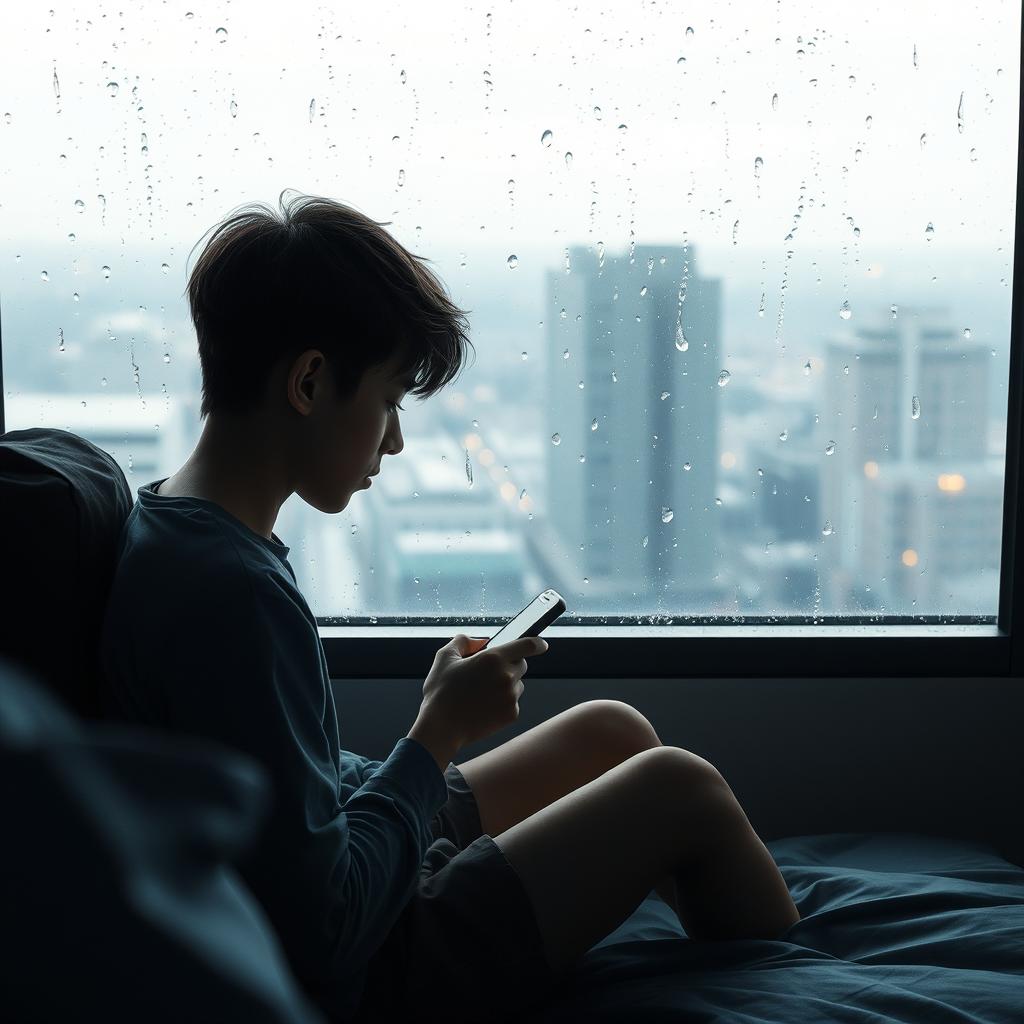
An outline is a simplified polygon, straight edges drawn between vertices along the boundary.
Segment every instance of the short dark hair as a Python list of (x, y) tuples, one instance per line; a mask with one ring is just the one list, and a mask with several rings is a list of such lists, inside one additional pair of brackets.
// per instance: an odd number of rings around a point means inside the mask
[(214, 410), (240, 414), (257, 408), (264, 399), (272, 368), (285, 357), (294, 358), (311, 347), (323, 350), (340, 398), (353, 396), (366, 370), (396, 357), (412, 382), (410, 394), (432, 396), (459, 374), (469, 345), (467, 313), (452, 303), (443, 285), (421, 257), (410, 254), (380, 223), (337, 201), (285, 191), (279, 198), (280, 213), (264, 203), (246, 204), (213, 228), (188, 281), (188, 300), (197, 335), (202, 377), (201, 419)]

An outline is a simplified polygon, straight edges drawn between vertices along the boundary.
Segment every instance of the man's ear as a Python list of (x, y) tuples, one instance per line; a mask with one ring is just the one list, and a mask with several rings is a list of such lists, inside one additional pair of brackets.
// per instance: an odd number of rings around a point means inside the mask
[(307, 350), (298, 356), (293, 363), (288, 375), (289, 391), (294, 379), (296, 388), (309, 402), (313, 400), (315, 387), (314, 380), (318, 380), (322, 387), (325, 380), (326, 362), (320, 350)]

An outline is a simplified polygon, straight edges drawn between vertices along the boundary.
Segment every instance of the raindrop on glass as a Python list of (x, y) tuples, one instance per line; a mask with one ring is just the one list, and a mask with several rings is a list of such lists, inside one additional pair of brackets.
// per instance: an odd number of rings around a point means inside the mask
[(79, 213), (84, 209), (85, 205), (83, 200), (79, 199), (75, 199), (74, 206)]
[(839, 311), (839, 316), (844, 320), (848, 320), (852, 317), (852, 312), (850, 309), (848, 301), (845, 300)]
[(898, 307), (896, 304), (892, 304), (890, 308), (891, 318), (896, 320), (898, 312)]
[(692, 37), (694, 34), (694, 30), (692, 26), (687, 28), (685, 33), (687, 37)]
[(552, 143), (553, 137), (553, 133), (549, 130), (545, 130), (541, 137), (541, 144), (549, 148)]
[(772, 97), (771, 103), (773, 111), (778, 109), (778, 104), (779, 98), (776, 92)]
[(111, 268), (105, 265), (101, 267), (101, 271), (105, 279), (109, 279), (111, 275)]
[(111, 97), (115, 97), (118, 93), (119, 89), (118, 83), (114, 81), (110, 81), (107, 85), (107, 89), (108, 93)]
[(560, 445), (561, 441), (560, 434), (558, 433), (554, 433), (551, 438), (552, 444), (556, 446)]
[(76, 239), (76, 235), (73, 233), (69, 233), (68, 236), (68, 240), (73, 243)]
[(570, 152), (566, 152), (565, 156), (565, 160), (566, 166), (571, 166), (573, 158), (573, 154)]
[(754, 171), (755, 177), (759, 177), (761, 171), (763, 167), (763, 159), (759, 156), (755, 158), (754, 167)]
[(309, 119), (310, 123), (313, 123), (315, 117), (316, 111), (316, 102), (315, 98), (310, 100), (309, 107)]
[(809, 376), (811, 372), (811, 363), (809, 359), (804, 365), (803, 369), (805, 376)]
[(591, 425), (591, 430), (595, 432), (598, 428), (598, 422), (597, 418), (594, 418)]
[(834, 454), (836, 446), (836, 443), (833, 441), (829, 441), (825, 448), (825, 455), (830, 456)]
[(528, 355), (526, 351), (521, 352), (521, 357), (522, 361), (526, 361), (528, 357)]
[(661, 512), (661, 521), (667, 524), (673, 519), (674, 513), (670, 507), (664, 507), (663, 505)]
[(516, 255), (512, 254), (507, 259), (507, 264), (510, 269), (515, 269), (518, 263), (518, 259)]
[(166, 263), (162, 263), (160, 268), (162, 273), (166, 275), (169, 271), (169, 265)]
[(689, 344), (686, 338), (685, 338), (680, 324), (677, 324), (675, 342), (675, 346), (679, 351), (684, 352), (688, 351)]
[(925, 230), (925, 235), (926, 239), (930, 241), (934, 235), (934, 229), (933, 225), (930, 221)]
[(717, 383), (719, 387), (725, 387), (729, 382), (731, 378), (731, 373), (726, 370), (722, 370), (717, 379)]
[(63, 352), (65, 351), (63, 328), (59, 328), (59, 340), (58, 351)]
[(965, 327), (963, 330), (963, 337), (968, 340), (970, 340), (972, 333), (970, 328)]
[(563, 360), (570, 358), (570, 351), (567, 347), (563, 352)]
[(170, 353), (165, 352), (163, 356), (163, 361), (165, 364), (169, 364), (171, 360)]
[(670, 396), (670, 392), (666, 391), (662, 391), (660, 395), (660, 400), (664, 401), (664, 400)]
[(683, 466), (684, 471), (690, 471), (692, 467), (690, 462), (685, 462)]
[(957, 112), (957, 124), (958, 132), (962, 133), (964, 129), (963, 110), (963, 103), (964, 93), (961, 91)]
[(915, 395), (912, 398), (912, 409), (911, 413), (912, 419), (916, 420), (919, 419), (921, 412), (921, 406), (919, 397)]
[(46, 270), (42, 270), (40, 275), (42, 282), (48, 282), (49, 278), (48, 272)]
[(218, 27), (215, 32), (215, 35), (219, 43), (225, 43), (228, 35), (227, 29), (223, 27)]
[(238, 104), (233, 98), (230, 102), (229, 107), (230, 114), (233, 118), (237, 116)]
[(779, 435), (779, 441), (783, 442), (787, 441), (788, 437), (788, 430), (783, 429)]
[(826, 520), (825, 524), (822, 530), (822, 536), (828, 536), (832, 535), (833, 531), (832, 525), (830, 521)]

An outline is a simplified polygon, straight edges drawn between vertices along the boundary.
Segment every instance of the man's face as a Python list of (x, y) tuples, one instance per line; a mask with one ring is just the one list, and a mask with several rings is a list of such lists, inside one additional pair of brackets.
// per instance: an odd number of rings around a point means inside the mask
[(396, 358), (365, 371), (357, 392), (345, 401), (336, 397), (333, 379), (326, 364), (321, 365), (314, 394), (313, 406), (306, 418), (306, 467), (301, 486), (296, 488), (305, 501), (321, 511), (335, 513), (344, 509), (355, 491), (369, 488), (368, 477), (381, 471), (384, 454), (399, 454), (404, 446), (397, 407), (413, 382), (404, 378)]

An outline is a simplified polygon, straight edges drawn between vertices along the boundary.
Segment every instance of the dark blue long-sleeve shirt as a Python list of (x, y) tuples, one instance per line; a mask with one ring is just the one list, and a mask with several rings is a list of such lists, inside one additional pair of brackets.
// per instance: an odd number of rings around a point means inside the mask
[(209, 738), (251, 754), (268, 768), (275, 787), (275, 800), (262, 837), (238, 868), (274, 923), (296, 975), (327, 1011), (343, 1019), (353, 1012), (362, 994), (368, 958), (380, 946), (416, 887), (419, 867), (432, 840), (429, 821), (447, 799), (447, 784), (432, 755), (417, 741), (401, 737), (386, 761), (372, 761), (341, 748), (334, 700), (316, 621), (299, 589), (283, 542), (259, 535), (211, 500), (156, 494), (157, 481), (141, 487), (120, 539), (119, 559), (100, 641), (107, 710), (114, 717)]

